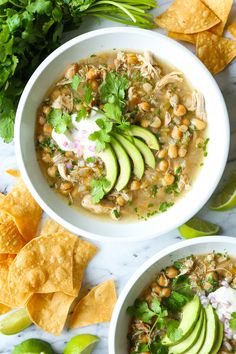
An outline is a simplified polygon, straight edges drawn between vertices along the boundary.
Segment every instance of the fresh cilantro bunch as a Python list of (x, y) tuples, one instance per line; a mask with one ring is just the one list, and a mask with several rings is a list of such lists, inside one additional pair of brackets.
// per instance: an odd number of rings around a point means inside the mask
[(152, 16), (146, 11), (156, 7), (156, 0), (124, 0), (120, 1), (114, 0), (108, 0), (104, 1), (100, 0), (0, 0), (0, 112), (0, 135), (6, 142), (10, 142), (13, 138), (15, 114), (16, 109), (19, 99), (24, 87), (32, 73), (47, 55), (60, 45), (63, 32), (73, 29), (78, 28), (83, 18), (87, 15), (91, 15), (108, 19), (126, 24), (131, 24), (146, 28), (153, 28)]

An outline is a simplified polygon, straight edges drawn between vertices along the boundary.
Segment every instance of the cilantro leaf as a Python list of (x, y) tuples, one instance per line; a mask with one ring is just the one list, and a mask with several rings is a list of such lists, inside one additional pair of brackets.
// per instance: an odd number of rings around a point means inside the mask
[(104, 106), (103, 110), (104, 110), (106, 116), (111, 119), (115, 121), (116, 121), (120, 122), (122, 117), (122, 112), (120, 108), (117, 104), (111, 103), (106, 103)]
[[(194, 294), (190, 284), (188, 276), (185, 274), (183, 274), (173, 279), (172, 284), (172, 288), (179, 293), (187, 297), (189, 300), (193, 298)], [(174, 265), (176, 266), (177, 262), (176, 261)], [(183, 265), (182, 262), (181, 264)]]
[(231, 318), (229, 322), (230, 326), (231, 329), (236, 330), (236, 312), (234, 312), (231, 314)]
[(63, 114), (61, 110), (53, 108), (50, 112), (48, 116), (48, 122), (52, 125), (56, 132), (56, 133), (61, 134), (65, 133), (71, 124), (71, 122), (72, 120), (70, 115), (68, 114)]
[(134, 305), (135, 306), (128, 307), (127, 312), (130, 316), (134, 316), (146, 323), (150, 322), (152, 318), (157, 314), (149, 308), (147, 302), (143, 300), (137, 299), (136, 298)]
[(86, 85), (84, 88), (84, 100), (85, 104), (89, 105), (91, 102), (93, 97), (92, 92), (92, 90), (90, 86)]
[(119, 103), (118, 104), (124, 100), (126, 91), (128, 89), (129, 83), (128, 79), (125, 77), (114, 71), (108, 73), (105, 80), (100, 87), (100, 95), (103, 102), (115, 103)]
[(78, 122), (82, 120), (80, 119), (83, 119), (87, 117), (88, 113), (85, 107), (80, 108), (82, 109), (77, 113), (76, 121)]
[(177, 328), (179, 327), (179, 321), (175, 320), (169, 320), (167, 323), (167, 335), (172, 342), (178, 341), (182, 336), (183, 332), (181, 328)]
[(78, 87), (82, 80), (81, 76), (80, 78), (77, 74), (75, 75), (74, 75), (72, 79), (71, 86), (73, 90), (77, 91)]
[(152, 354), (168, 354), (169, 352), (168, 347), (164, 346), (163, 346), (161, 342), (158, 342), (154, 341), (154, 342), (150, 344), (150, 348), (149, 349), (151, 353)]
[(0, 94), (0, 134), (1, 136), (4, 140), (4, 142), (8, 143), (12, 140), (14, 132), (14, 128), (15, 108), (13, 103), (5, 94), (1, 93)]
[(180, 293), (176, 291), (172, 291), (170, 297), (165, 300), (165, 304), (169, 310), (170, 309), (172, 312), (176, 312), (181, 311), (182, 307), (189, 301), (189, 297), (185, 296), (185, 295)]
[(96, 148), (97, 152), (99, 152), (105, 149), (106, 145), (106, 143), (110, 142), (111, 138), (109, 134), (111, 132), (113, 125), (109, 120), (101, 118), (100, 118), (96, 120), (96, 124), (101, 128), (100, 130), (96, 131), (89, 135), (89, 139), (93, 141), (96, 141)]
[(106, 189), (109, 188), (110, 184), (110, 182), (104, 177), (102, 177), (96, 180), (94, 179), (90, 182), (91, 190), (92, 202), (95, 204), (99, 203), (101, 199), (105, 196), (106, 192)]

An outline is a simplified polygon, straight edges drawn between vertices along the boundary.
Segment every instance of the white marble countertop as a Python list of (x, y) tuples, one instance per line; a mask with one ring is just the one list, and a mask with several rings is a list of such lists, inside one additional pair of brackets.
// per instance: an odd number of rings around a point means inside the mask
[[(84, 289), (88, 288), (110, 278), (114, 278), (116, 282), (118, 295), (128, 279), (141, 264), (157, 252), (167, 246), (176, 242), (181, 242), (181, 237), (176, 229), (171, 232), (148, 242), (117, 244), (96, 243), (101, 250), (89, 266), (86, 272), (84, 282)], [(59, 337), (49, 335), (34, 326), (32, 326), (23, 332), (12, 336), (6, 336), (0, 335), (0, 354), (10, 354), (14, 346), (24, 340), (30, 338), (41, 338), (51, 343), (56, 353), (62, 353), (66, 342), (72, 337), (77, 334), (84, 333), (89, 333), (98, 335), (102, 339), (93, 352), (95, 354), (108, 354), (108, 350), (107, 345), (109, 324), (100, 324), (81, 329), (66, 331)], [(228, 108), (231, 127), (231, 144), (229, 157), (223, 179), (234, 170), (236, 170), (236, 63), (236, 59), (225, 71), (217, 75), (216, 79), (224, 96)], [(221, 225), (223, 235), (236, 236), (236, 208), (227, 212), (217, 212), (209, 211), (207, 205), (197, 214), (207, 220)], [(14, 181), (14, 179), (6, 175), (4, 171), (10, 168), (17, 168), (13, 143), (8, 145), (0, 141), (0, 191), (8, 190)], [(78, 34), (104, 27), (118, 26), (118, 24), (102, 20), (92, 19), (88, 23), (84, 22), (78, 31), (68, 34), (65, 40), (70, 38)], [(159, 0), (159, 8), (153, 12), (157, 14), (161, 12), (168, 6), (171, 1)], [(231, 21), (236, 19), (236, 0), (234, 0), (234, 7), (231, 13)], [(160, 29), (155, 30), (163, 33)]]

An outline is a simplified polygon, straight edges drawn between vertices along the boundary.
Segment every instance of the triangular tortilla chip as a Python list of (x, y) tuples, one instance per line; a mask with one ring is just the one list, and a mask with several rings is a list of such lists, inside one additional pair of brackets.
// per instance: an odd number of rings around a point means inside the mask
[(210, 32), (206, 31), (206, 32), (197, 34), (197, 38), (196, 53), (199, 58), (206, 66), (212, 74), (216, 74), (223, 70), (236, 56), (236, 42), (216, 35)]
[(26, 307), (30, 318), (35, 324), (46, 332), (56, 335), (60, 335), (62, 331), (66, 321), (71, 305), (76, 298), (65, 294), (61, 292), (55, 292), (57, 293), (41, 294), (34, 294), (28, 302)]
[(234, 23), (232, 23), (232, 24), (228, 26), (227, 30), (229, 31), (232, 36), (236, 38), (236, 22)]
[(173, 39), (178, 40), (184, 41), (192, 44), (196, 44), (197, 34), (185, 34), (172, 32), (168, 32), (168, 36)]
[(212, 28), (211, 27), (210, 32), (214, 33), (220, 36), (221, 35), (223, 34), (224, 28), (228, 18), (231, 8), (232, 8), (233, 0), (202, 0), (203, 3), (210, 8), (221, 21), (221, 22)]
[(36, 234), (41, 218), (42, 210), (33, 198), (28, 190), (26, 186), (21, 178), (19, 178), (17, 183), (12, 189), (4, 198), (0, 198), (0, 211), (4, 212), (12, 216), (20, 233), (26, 242), (32, 239)]
[(25, 245), (25, 242), (20, 234), (12, 217), (9, 215), (5, 213), (1, 213), (0, 216), (0, 253), (11, 254), (15, 254), (19, 252), (21, 248)]
[(216, 16), (214, 12), (209, 9), (201, 0), (175, 0), (167, 10), (155, 19), (156, 23), (161, 27), (169, 31), (173, 32), (189, 34), (201, 32), (207, 30), (220, 23), (220, 19)]
[(12, 308), (9, 307), (3, 304), (0, 304), (0, 315), (4, 314), (10, 311)]
[(13, 299), (9, 290), (8, 283), (8, 277), (10, 265), (11, 265), (14, 259), (15, 258), (10, 257), (6, 257), (8, 258), (4, 260), (1, 260), (0, 265), (0, 303), (9, 307), (15, 307), (15, 302)]
[(115, 284), (113, 280), (108, 280), (99, 285), (94, 288), (84, 297), (83, 297), (75, 307), (72, 316), (70, 320), (70, 327), (75, 328), (82, 327), (98, 323), (107, 322), (111, 320), (112, 313), (117, 299)]

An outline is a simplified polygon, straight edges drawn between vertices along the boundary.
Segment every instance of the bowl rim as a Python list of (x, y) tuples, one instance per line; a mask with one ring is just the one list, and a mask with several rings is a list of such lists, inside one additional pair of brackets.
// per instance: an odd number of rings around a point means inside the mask
[(181, 241), (166, 247), (160, 251), (156, 253), (149, 259), (139, 266), (139, 267), (131, 276), (126, 283), (119, 296), (117, 302), (113, 311), (112, 318), (110, 323), (108, 341), (109, 354), (115, 354), (115, 339), (116, 331), (118, 323), (118, 318), (122, 307), (130, 291), (134, 285), (145, 272), (152, 266), (164, 257), (176, 251), (193, 245), (195, 246), (201, 244), (211, 243), (234, 244), (236, 245), (236, 237), (220, 235), (210, 236), (195, 238), (187, 240)]
[[(23, 178), (32, 195), (45, 212), (53, 219), (72, 232), (96, 241), (122, 242), (141, 241), (151, 239), (159, 236), (174, 229), (198, 212), (209, 199), (217, 186), (222, 176), (227, 160), (229, 149), (230, 137), (229, 118), (225, 102), (221, 92), (214, 78), (203, 64), (192, 52), (182, 45), (172, 39), (157, 32), (143, 29), (126, 27), (114, 27), (95, 30), (78, 36), (70, 40), (62, 45), (45, 58), (32, 75), (27, 84), (21, 96), (16, 113), (16, 119), (14, 132), (15, 142), (15, 151), (18, 164)], [(58, 56), (74, 45), (91, 38), (112, 33), (116, 34), (121, 32), (121, 34), (128, 33), (139, 35), (151, 36), (154, 38), (159, 38), (178, 47), (196, 63), (214, 86), (222, 107), (225, 129), (225, 139), (224, 150), (222, 154), (221, 163), (218, 162), (218, 172), (214, 179), (214, 182), (209, 185), (208, 193), (201, 197), (201, 201), (196, 203), (180, 218), (176, 221), (173, 220), (171, 230), (167, 228), (158, 233), (155, 229), (151, 232), (134, 235), (128, 235), (125, 237), (103, 235), (101, 232), (97, 233), (84, 230), (72, 224), (57, 214), (44, 200), (43, 196), (38, 194), (29, 176), (27, 167), (23, 159), (21, 148), (21, 124), (23, 117), (23, 112), (27, 98), (34, 84), (45, 68)], [(152, 219), (156, 218), (158, 216), (153, 216)], [(115, 222), (113, 227), (116, 227)]]

